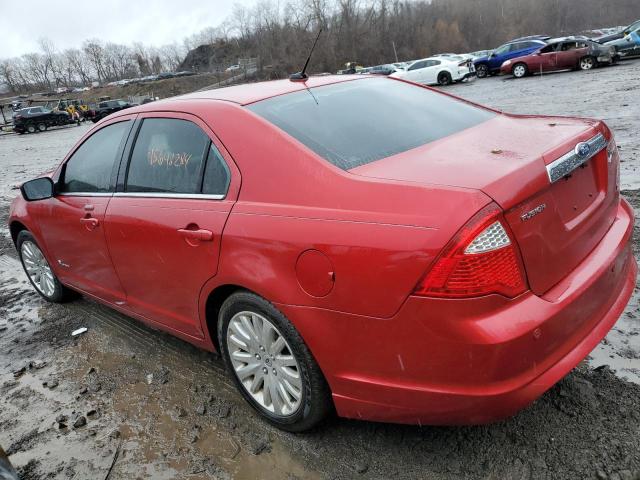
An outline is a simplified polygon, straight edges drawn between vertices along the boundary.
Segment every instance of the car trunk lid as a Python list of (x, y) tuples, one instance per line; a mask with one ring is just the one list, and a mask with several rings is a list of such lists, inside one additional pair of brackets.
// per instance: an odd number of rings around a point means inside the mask
[[(448, 185), (481, 190), (500, 205), (519, 245), (531, 290), (541, 296), (573, 270), (599, 242), (614, 221), (619, 194), (616, 179), (618, 164), (617, 154), (609, 160), (607, 150), (607, 140), (611, 134), (601, 121), (549, 117), (527, 117), (500, 115), (494, 119), (427, 145), (350, 170), (353, 174), (426, 184)], [(577, 145), (592, 140), (591, 150), (586, 161), (573, 153)]]

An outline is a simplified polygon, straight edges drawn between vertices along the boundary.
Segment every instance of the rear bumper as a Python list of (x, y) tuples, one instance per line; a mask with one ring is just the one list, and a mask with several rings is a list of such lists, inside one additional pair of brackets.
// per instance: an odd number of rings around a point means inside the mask
[(394, 317), (387, 319), (372, 318), (303, 307), (279, 305), (282, 311), (294, 322), (317, 359), (331, 387), (338, 414), (345, 417), (401, 423), (430, 424), (482, 424), (508, 417), (528, 405), (556, 383), (589, 354), (613, 326), (626, 306), (636, 282), (637, 266), (631, 250), (630, 240), (633, 228), (633, 212), (624, 199), (619, 206), (615, 222), (596, 248), (571, 274), (541, 298), (529, 292), (511, 301), (496, 295), (471, 300), (450, 300), (410, 297)]

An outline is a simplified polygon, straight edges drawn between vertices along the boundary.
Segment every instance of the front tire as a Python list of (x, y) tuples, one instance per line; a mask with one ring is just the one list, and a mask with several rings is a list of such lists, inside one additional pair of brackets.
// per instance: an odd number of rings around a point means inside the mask
[(512, 69), (512, 75), (516, 78), (521, 78), (525, 77), (528, 73), (528, 68), (526, 64), (522, 63), (517, 63)]
[(39, 123), (37, 126), (38, 131), (41, 132), (45, 132), (47, 129), (47, 125), (44, 123)]
[(45, 300), (55, 303), (61, 303), (70, 300), (76, 296), (75, 292), (70, 290), (61, 284), (52, 270), (47, 260), (32, 234), (30, 232), (23, 230), (18, 235), (16, 244), (21, 262), (24, 270), (30, 282), (35, 289)]
[(36, 127), (33, 123), (29, 123), (26, 127), (26, 131), (31, 134), (36, 132)]
[(476, 68), (476, 73), (478, 78), (484, 78), (488, 77), (489, 73), (488, 65), (484, 64), (478, 64)]
[(285, 316), (266, 300), (252, 293), (242, 291), (233, 294), (224, 302), (220, 310), (218, 322), (218, 336), (221, 354), (228, 370), (242, 396), (267, 421), (280, 429), (292, 432), (301, 432), (312, 428), (322, 421), (332, 409), (330, 390), (318, 365), (298, 332)]
[(589, 56), (588, 56), (581, 58), (579, 64), (579, 68), (582, 70), (592, 70), (596, 65), (596, 61), (593, 57)]

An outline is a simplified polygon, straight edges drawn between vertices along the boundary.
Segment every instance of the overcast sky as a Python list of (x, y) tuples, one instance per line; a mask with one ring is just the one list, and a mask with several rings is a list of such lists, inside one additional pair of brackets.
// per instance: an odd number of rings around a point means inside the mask
[(257, 0), (27, 0), (0, 0), (0, 18), (3, 23), (0, 35), (0, 58), (9, 58), (38, 50), (37, 40), (40, 36), (49, 37), (60, 50), (71, 47), (80, 47), (83, 40), (93, 38), (124, 44), (129, 44), (139, 41), (149, 45), (161, 45), (178, 41), (207, 27), (219, 25), (231, 12), (234, 4), (253, 5)]

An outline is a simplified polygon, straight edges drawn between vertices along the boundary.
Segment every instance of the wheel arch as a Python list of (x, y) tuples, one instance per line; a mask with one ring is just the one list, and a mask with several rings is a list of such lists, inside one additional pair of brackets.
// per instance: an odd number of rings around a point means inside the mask
[(17, 245), (17, 238), (21, 231), (29, 231), (29, 230), (26, 225), (25, 225), (21, 222), (17, 220), (14, 220), (10, 222), (9, 227), (11, 237), (14, 244), (15, 245)]
[(228, 283), (216, 287), (208, 293), (204, 302), (204, 327), (216, 352), (220, 351), (217, 325), (219, 312), (222, 305), (232, 294), (241, 291), (253, 293), (259, 295), (258, 293), (239, 285)]

